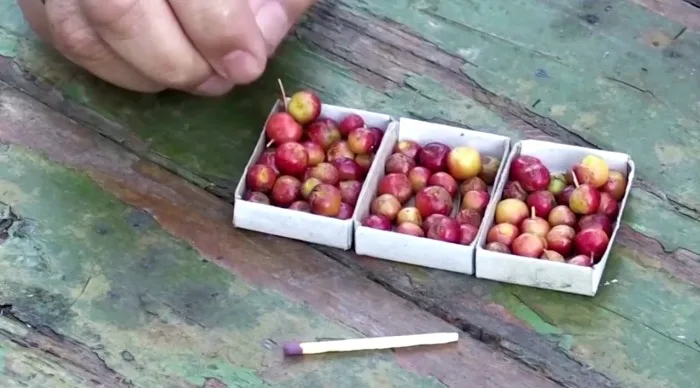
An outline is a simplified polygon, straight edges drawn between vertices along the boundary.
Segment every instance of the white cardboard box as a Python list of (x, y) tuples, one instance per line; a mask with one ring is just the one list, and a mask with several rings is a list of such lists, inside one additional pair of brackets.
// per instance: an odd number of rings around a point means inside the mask
[[(361, 225), (362, 220), (368, 215), (371, 202), (375, 198), (379, 181), (384, 175), (386, 161), (398, 140), (412, 140), (422, 145), (432, 142), (440, 142), (452, 147), (470, 145), (478, 149), (482, 155), (496, 157), (502, 161), (493, 188), (498, 187), (502, 176), (504, 163), (510, 148), (510, 141), (508, 137), (404, 118), (400, 118), (397, 126), (392, 126), (385, 134), (358, 200), (354, 217), (355, 223), (355, 250), (357, 254), (370, 256), (382, 259), (467, 274), (474, 274), (474, 254), (479, 235), (484, 234), (484, 221), (479, 229), (479, 233), (472, 244), (467, 246), (370, 228)], [(492, 197), (489, 202), (486, 213), (496, 205)], [(459, 206), (455, 206), (454, 213), (459, 210)]]
[[(343, 220), (247, 201), (243, 199), (246, 189), (246, 177), (250, 167), (254, 165), (266, 147), (267, 139), (263, 129), (252, 155), (248, 162), (236, 189), (233, 219), (233, 223), (235, 227), (342, 249), (347, 250), (352, 247), (353, 237), (353, 218)], [(386, 131), (390, 124), (397, 122), (388, 115), (331, 105), (323, 104), (320, 117), (330, 118), (336, 121), (341, 121), (347, 114), (356, 113), (362, 117), (368, 127), (376, 127)], [(283, 109), (279, 99), (271, 111), (270, 115)], [(367, 185), (366, 179), (362, 191)], [(356, 206), (355, 213), (358, 211)]]
[(492, 226), (495, 214), (495, 206), (488, 208), (483, 221), (484, 233), (479, 235), (476, 256), (476, 277), (534, 287), (590, 296), (595, 296), (621, 221), (635, 174), (635, 166), (629, 155), (620, 153), (536, 140), (524, 140), (515, 144), (508, 159), (493, 200), (500, 201), (504, 187), (508, 180), (511, 161), (519, 155), (527, 155), (539, 158), (552, 173), (564, 172), (570, 169), (587, 155), (592, 154), (603, 158), (608, 164), (610, 169), (621, 172), (627, 176), (627, 185), (617, 218), (613, 225), (613, 231), (607, 248), (600, 262), (592, 267), (586, 267), (489, 251), (484, 248), (488, 229)]

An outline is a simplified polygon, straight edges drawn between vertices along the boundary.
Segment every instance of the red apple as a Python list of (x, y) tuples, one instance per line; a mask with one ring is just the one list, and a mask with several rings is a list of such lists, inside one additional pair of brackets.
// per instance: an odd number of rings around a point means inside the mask
[(519, 229), (523, 233), (528, 233), (536, 235), (544, 238), (550, 230), (551, 228), (548, 222), (543, 218), (536, 216), (534, 206), (531, 211), (531, 216), (527, 218), (522, 221)]
[(294, 210), (296, 210), (304, 212), (310, 212), (310, 206), (308, 202), (300, 200), (293, 202), (289, 207), (289, 209)]
[(578, 255), (574, 257), (567, 261), (567, 263), (586, 267), (592, 267), (593, 265), (593, 261), (590, 256), (582, 255)]
[(338, 127), (340, 131), (343, 136), (348, 136), (352, 130), (365, 126), (365, 123), (362, 117), (358, 115), (353, 113), (348, 115), (342, 120), (340, 122)]
[(381, 178), (378, 187), (378, 194), (390, 194), (397, 198), (402, 204), (408, 201), (412, 195), (412, 188), (410, 182), (405, 174), (391, 173)]
[(512, 224), (508, 223), (501, 223), (496, 225), (492, 226), (487, 234), (486, 242), (489, 243), (493, 242), (497, 242), (510, 246), (515, 239), (520, 233), (518, 227)]
[(596, 213), (600, 204), (600, 192), (595, 188), (587, 184), (581, 184), (572, 193), (569, 199), (569, 208), (575, 213), (585, 215)]
[(391, 230), (391, 221), (386, 218), (380, 215), (372, 214), (374, 215), (370, 215), (363, 220), (362, 225), (368, 227), (381, 230), (385, 230), (387, 231)]
[(322, 183), (319, 179), (311, 177), (310, 177), (303, 182), (301, 190), (301, 195), (303, 198), (308, 200), (311, 194), (311, 193), (316, 186)]
[(421, 149), (421, 147), (417, 142), (409, 140), (402, 140), (395, 145), (393, 149), (393, 153), (400, 153), (404, 154), (414, 160), (418, 160), (418, 155)]
[(312, 141), (306, 141), (302, 143), (308, 155), (308, 166), (315, 166), (325, 161), (325, 152), (323, 148), (319, 144)]
[(445, 172), (437, 172), (430, 177), (427, 182), (427, 185), (432, 186), (441, 186), (447, 190), (451, 197), (454, 197), (457, 193), (458, 189), (458, 185), (456, 180), (449, 174)]
[(602, 214), (598, 213), (584, 216), (578, 221), (577, 228), (580, 232), (587, 229), (595, 228), (603, 230), (607, 234), (605, 235), (611, 236), (613, 227), (612, 223), (608, 217)]
[(524, 219), (528, 217), (529, 213), (527, 205), (523, 201), (513, 198), (509, 198), (500, 201), (497, 205), (495, 216), (495, 221), (497, 224), (504, 223), (509, 223), (515, 225), (520, 225)]
[(461, 224), (468, 224), (474, 226), (478, 228), (481, 224), (482, 218), (481, 214), (477, 211), (473, 209), (462, 209), (454, 218)]
[(562, 191), (557, 198), (557, 202), (561, 205), (564, 205), (569, 206), (569, 202), (571, 195), (575, 189), (575, 186), (571, 185), (570, 186), (566, 186)]
[(260, 164), (256, 164), (251, 167), (248, 172), (246, 178), (246, 184), (248, 189), (252, 191), (258, 191), (264, 193), (270, 192), (277, 178), (277, 173), (273, 169), (266, 165)]
[(472, 225), (466, 224), (462, 224), (458, 227), (460, 227), (460, 238), (459, 243), (463, 245), (469, 245), (473, 242), (476, 237), (478, 233), (478, 228)]
[(574, 226), (577, 220), (576, 215), (570, 210), (568, 206), (564, 205), (558, 205), (551, 210), (548, 217), (548, 221), (552, 226), (563, 225)]
[(573, 240), (575, 233), (574, 229), (572, 227), (565, 225), (557, 225), (552, 228), (546, 236), (547, 245), (549, 250), (552, 250), (557, 252), (566, 257), (571, 252)]
[(355, 206), (357, 202), (361, 189), (362, 185), (359, 181), (351, 180), (346, 181), (341, 181), (338, 185), (341, 195), (341, 201), (350, 205)]
[(341, 201), (340, 210), (336, 218), (343, 220), (346, 220), (351, 218), (354, 211), (354, 207), (346, 203), (342, 202)]
[(301, 182), (295, 177), (287, 175), (282, 175), (276, 181), (271, 192), (271, 200), (273, 204), (282, 207), (288, 207), (300, 197), (301, 187)]
[(620, 201), (624, 196), (626, 190), (627, 182), (626, 177), (620, 172), (611, 170), (608, 175), (608, 179), (601, 189), (601, 191), (609, 193), (616, 201)]
[(407, 222), (412, 223), (422, 227), (422, 218), (417, 208), (413, 207), (405, 207), (398, 212), (396, 221), (398, 225), (399, 224)]
[(460, 241), (461, 235), (460, 225), (455, 220), (448, 217), (438, 219), (435, 223), (431, 224), (426, 234), (427, 238), (447, 242), (456, 243)]
[(502, 243), (498, 242), (492, 242), (485, 245), (484, 249), (491, 251), (507, 254), (510, 254), (511, 252), (508, 246)]
[(504, 185), (503, 197), (504, 199), (511, 198), (520, 200), (524, 202), (528, 198), (528, 193), (524, 190), (519, 182), (515, 181), (509, 181)]
[(595, 155), (588, 155), (582, 159), (580, 163), (574, 166), (572, 170), (579, 184), (587, 184), (595, 188), (599, 188), (605, 185), (608, 180), (609, 174), (609, 168), (607, 162), (603, 159)]
[(451, 214), (453, 206), (452, 198), (444, 188), (440, 186), (429, 186), (422, 189), (416, 194), (415, 205), (419, 210), (423, 219), (433, 214), (441, 214), (447, 216)]
[(450, 175), (459, 180), (463, 180), (477, 176), (481, 170), (481, 156), (479, 152), (476, 148), (468, 146), (463, 146), (459, 147), (456, 147), (448, 152), (445, 163), (447, 169)]
[(483, 215), (487, 206), (489, 202), (490, 197), (487, 192), (479, 191), (468, 191), (462, 199), (460, 209), (471, 209), (476, 211)]
[(421, 190), (427, 186), (427, 183), (431, 175), (431, 171), (424, 167), (418, 166), (411, 169), (408, 174), (409, 181), (411, 182), (412, 188), (414, 193), (417, 193)]
[(447, 145), (440, 143), (434, 142), (426, 145), (420, 150), (418, 154), (419, 164), (422, 166), (427, 168), (433, 172), (444, 171), (446, 170), (447, 156), (451, 149)]
[(446, 218), (447, 216), (440, 214), (435, 213), (431, 215), (426, 218), (423, 219), (422, 227), (425, 232), (434, 224), (440, 219), (442, 218)]
[(267, 136), (278, 145), (288, 142), (298, 142), (301, 138), (303, 134), (303, 128), (288, 112), (277, 112), (270, 116), (265, 126), (265, 132)]
[(553, 194), (556, 199), (567, 186), (566, 178), (561, 174), (550, 174), (550, 182), (546, 190)]
[(353, 180), (361, 181), (365, 174), (361, 168), (354, 159), (348, 158), (338, 158), (340, 159), (335, 159), (330, 163), (337, 169), (340, 181)]
[(465, 180), (460, 184), (459, 189), (461, 195), (463, 196), (469, 191), (479, 191), (488, 192), (488, 187), (486, 183), (482, 179), (478, 177), (473, 177)]
[(321, 102), (318, 96), (310, 90), (303, 90), (297, 92), (292, 95), (287, 106), (288, 113), (300, 124), (305, 125), (314, 121), (319, 117), (321, 110)]
[(398, 233), (405, 234), (417, 237), (424, 237), (425, 233), (421, 227), (413, 223), (407, 222), (403, 222), (398, 225), (395, 231)]
[(530, 156), (525, 155), (521, 155), (513, 159), (511, 163), (509, 175), (510, 179), (518, 181), (520, 180), (522, 172), (526, 167), (537, 164), (543, 164), (538, 158)]
[(319, 184), (313, 189), (309, 198), (309, 202), (311, 207), (311, 212), (315, 214), (331, 217), (336, 217), (340, 211), (341, 205), (341, 197), (340, 192), (336, 187), (329, 184), (322, 183)]
[(543, 190), (539, 191), (536, 191), (528, 195), (526, 203), (530, 208), (535, 207), (535, 212), (538, 217), (547, 218), (551, 210), (556, 206), (556, 202), (554, 197), (552, 193), (548, 191)]
[(347, 142), (342, 140), (334, 143), (330, 145), (326, 154), (328, 163), (336, 159), (346, 158), (355, 159), (355, 154), (351, 151)]
[(323, 162), (309, 170), (309, 177), (317, 178), (323, 183), (335, 185), (339, 182), (339, 175), (338, 171), (331, 163)]
[(337, 141), (341, 140), (341, 136), (340, 132), (332, 120), (320, 119), (310, 124), (307, 128), (307, 136), (314, 142), (320, 145), (324, 150), (328, 150), (331, 145)]
[(383, 216), (393, 222), (401, 208), (401, 204), (396, 197), (390, 194), (382, 194), (377, 197), (372, 201), (370, 210), (372, 214), (377, 214)]
[(372, 133), (374, 137), (374, 142), (371, 148), (370, 152), (373, 152), (377, 150), (381, 143), (384, 133), (381, 129), (374, 127), (370, 128), (370, 130)]
[(385, 173), (388, 174), (393, 173), (397, 173), (408, 174), (410, 170), (416, 166), (416, 164), (414, 160), (404, 154), (400, 153), (395, 153), (390, 156), (387, 161), (385, 165)]
[(588, 256), (592, 255), (596, 264), (606, 251), (609, 241), (608, 235), (601, 229), (595, 228), (590, 228), (580, 231), (574, 238), (574, 245), (575, 251), (579, 254)]
[(268, 197), (264, 194), (260, 192), (254, 191), (248, 193), (244, 196), (244, 200), (246, 200), (252, 202), (264, 204), (270, 204), (270, 201)]
[(551, 250), (544, 250), (540, 258), (546, 260), (558, 262), (565, 262), (565, 258), (559, 253), (557, 251)]
[(360, 154), (355, 157), (355, 161), (358, 165), (359, 166), (362, 173), (362, 176), (365, 176), (368, 172), (370, 168), (372, 162), (374, 158), (374, 154)]
[(618, 203), (609, 192), (602, 192), (600, 195), (600, 204), (598, 209), (598, 213), (604, 214), (610, 218), (611, 220), (615, 219), (618, 213)]
[(543, 190), (546, 190), (550, 182), (550, 171), (542, 164), (533, 164), (524, 168), (523, 168), (519, 175), (519, 179), (518, 180), (526, 191), (531, 192)]
[(266, 165), (271, 168), (279, 175), (279, 173), (275, 164), (275, 154), (276, 148), (268, 148), (263, 151), (256, 164), (261, 164)]
[(365, 127), (361, 127), (353, 130), (349, 133), (347, 142), (351, 151), (356, 154), (364, 154), (369, 153), (372, 149), (375, 143), (375, 136), (371, 130)]
[(513, 254), (526, 257), (539, 258), (542, 254), (545, 248), (543, 239), (539, 236), (529, 233), (523, 233), (514, 240), (511, 247)]
[(275, 155), (275, 164), (282, 174), (296, 176), (303, 174), (308, 165), (308, 155), (303, 145), (295, 142), (288, 142), (278, 146)]

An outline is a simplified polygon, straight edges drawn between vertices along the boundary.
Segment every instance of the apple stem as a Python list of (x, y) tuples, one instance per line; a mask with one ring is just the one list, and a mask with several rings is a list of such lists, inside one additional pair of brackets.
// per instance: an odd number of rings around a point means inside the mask
[(272, 144), (273, 146), (274, 140), (271, 140), (266, 144), (266, 148), (269, 148)]
[(280, 89), (282, 97), (282, 101), (284, 106), (285, 111), (289, 110), (288, 109), (287, 99), (284, 87), (282, 82), (281, 79), (278, 78), (278, 82)]
[(575, 172), (572, 171), (572, 178), (574, 182), (575, 187), (577, 188), (579, 187), (579, 183)]
[(531, 217), (532, 219), (536, 218), (536, 215), (535, 208), (533, 205), (531, 208)]
[(594, 263), (594, 255), (592, 251), (590, 254), (590, 266), (592, 267)]

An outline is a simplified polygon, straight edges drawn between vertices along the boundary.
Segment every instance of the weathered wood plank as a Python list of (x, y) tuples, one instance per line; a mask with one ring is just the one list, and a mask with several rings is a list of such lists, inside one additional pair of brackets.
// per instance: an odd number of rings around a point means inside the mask
[[(625, 222), (628, 227), (620, 238), (605, 280), (618, 280), (593, 300), (563, 297), (557, 294), (454, 277), (446, 274), (361, 260), (369, 276), (417, 301), (451, 299), (445, 284), (453, 284), (454, 295), (470, 295), (488, 314), (518, 318), (540, 333), (560, 335), (559, 341), (577, 357), (624, 378), (628, 384), (685, 386), (698, 376), (674, 371), (671, 356), (658, 363), (656, 349), (684, 354), (685, 360), (696, 360), (694, 337), (683, 333), (695, 331), (692, 303), (698, 276), (697, 199), (698, 182), (687, 180), (700, 159), (692, 150), (697, 137), (698, 89), (693, 64), (698, 62), (697, 34), (682, 29), (700, 20), (699, 13), (685, 12), (685, 22), (673, 23), (625, 1), (588, 2), (471, 2), (467, 5), (450, 1), (420, 2), (407, 1), (371, 3), (348, 1), (331, 6), (324, 1), (296, 31), (301, 40), (289, 42), (261, 81), (223, 100), (199, 100), (170, 95), (160, 99), (123, 93), (96, 82), (57, 59), (46, 56), (34, 42), (15, 38), (4, 39), (5, 54), (31, 73), (16, 72), (6, 67), (2, 76), (60, 110), (81, 119), (87, 118), (57, 93), (23, 77), (37, 73), (72, 98), (117, 123), (115, 128), (100, 121), (97, 129), (122, 142), (136, 152), (162, 164), (202, 186), (214, 183), (213, 191), (224, 197), (230, 194), (273, 97), (274, 79), (281, 75), (291, 86), (308, 85), (320, 90), (329, 101), (428, 119), (438, 119), (519, 138), (534, 137), (626, 151), (640, 161), (641, 184), (636, 186)], [(478, 323), (463, 303), (452, 302), (464, 323)], [(679, 294), (686, 304), (670, 313), (652, 315), (662, 306), (676, 303)], [(421, 287), (401, 288), (407, 276), (414, 278), (431, 275)], [(498, 333), (502, 328), (489, 322), (486, 333)], [(505, 338), (516, 344), (523, 338), (511, 334)], [(23, 31), (15, 22), (1, 24), (13, 26), (11, 31)], [(235, 136), (220, 127), (235, 127)], [(578, 306), (572, 319), (571, 305)], [(534, 345), (526, 351), (538, 354)]]
[[(231, 386), (261, 386), (264, 382), (290, 386), (451, 386), (460, 386), (465, 380), (484, 386), (554, 387), (558, 385), (485, 344), (466, 336), (457, 345), (425, 350), (413, 349), (344, 356), (329, 355), (293, 362), (282, 358), (279, 344), (291, 338), (339, 337), (451, 330), (455, 328), (301, 243), (236, 230), (230, 226), (232, 206), (154, 165), (124, 151), (114, 143), (76, 125), (0, 82), (0, 142), (7, 145), (0, 153), (4, 168), (0, 173), (0, 201), (10, 204), (26, 223), (1, 246), (0, 296), (3, 303), (10, 304), (15, 317), (34, 326), (45, 325), (88, 346), (113, 369), (139, 386), (163, 384), (169, 380), (201, 385), (208, 376), (218, 378)], [(235, 275), (202, 261), (204, 256), (231, 270)], [(37, 154), (81, 172), (75, 172), (41, 158)], [(117, 200), (122, 200), (138, 209), (129, 209)], [(99, 190), (92, 180), (117, 198)]]

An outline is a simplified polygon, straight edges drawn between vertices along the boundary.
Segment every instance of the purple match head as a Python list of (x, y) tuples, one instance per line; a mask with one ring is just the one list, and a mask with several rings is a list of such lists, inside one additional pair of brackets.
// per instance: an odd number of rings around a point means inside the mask
[(303, 354), (303, 350), (300, 345), (300, 342), (292, 342), (285, 344), (283, 347), (283, 351), (285, 355), (290, 356), (302, 355)]

